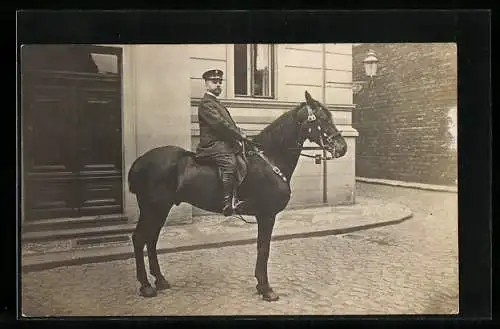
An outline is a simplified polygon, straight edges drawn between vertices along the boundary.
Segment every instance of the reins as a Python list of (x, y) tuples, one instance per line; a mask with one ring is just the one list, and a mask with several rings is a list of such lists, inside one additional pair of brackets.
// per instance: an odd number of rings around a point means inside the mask
[[(287, 182), (287, 179), (280, 169), (269, 160), (264, 154), (264, 145), (249, 139), (247, 139), (241, 143), (243, 157), (244, 155), (245, 159), (247, 155), (256, 155), (263, 159), (281, 179)], [(292, 148), (287, 148), (287, 151), (308, 150), (322, 150), (325, 155), (326, 153), (323, 136), (324, 135), (328, 142), (340, 135), (342, 133), (338, 132), (336, 134), (328, 135), (324, 133), (319, 136), (320, 147), (306, 147), (302, 145), (308, 137), (303, 138), (303, 135), (297, 142), (298, 147)], [(318, 154), (314, 155), (305, 154), (299, 151), (299, 156), (302, 156), (315, 159), (317, 164), (319, 164), (321, 160), (331, 160), (335, 157)], [(307, 122), (311, 123), (317, 120), (316, 116), (310, 107), (307, 104), (308, 115), (307, 119), (297, 123), (302, 126)], [(246, 221), (241, 214), (236, 214), (235, 217), (237, 217), (246, 223), (251, 224), (257, 224), (253, 222)], [(248, 143), (253, 148), (250, 150), (245, 150)], [(320, 126), (318, 124), (318, 130), (320, 130)], [(311, 132), (311, 128), (309, 128), (309, 132)]]
[[(262, 144), (256, 142), (251, 140), (249, 140), (245, 141), (249, 144), (253, 145), (256, 150), (251, 150), (247, 152), (245, 152), (245, 146), (243, 146), (243, 153), (245, 154), (250, 153), (251, 156), (254, 152), (259, 154), (261, 153), (263, 148), (264, 148)], [(286, 149), (290, 151), (303, 150), (321, 150), (325, 151), (323, 148), (319, 147), (298, 147), (296, 148), (288, 148)], [(316, 157), (318, 156), (314, 155), (305, 154), (301, 152), (298, 154), (301, 156), (312, 158), (318, 158)], [(335, 158), (331, 157), (323, 157), (320, 159), (325, 160), (331, 160)]]
[[(307, 150), (321, 150), (326, 152), (323, 139), (323, 134), (324, 134), (328, 142), (340, 135), (342, 133), (338, 132), (332, 135), (328, 136), (324, 133), (320, 135), (320, 141), (321, 147), (306, 147), (302, 146), (302, 145), (306, 138), (301, 138), (301, 140), (297, 142), (298, 147), (294, 148), (287, 148), (288, 151)], [(308, 115), (307, 119), (301, 122), (297, 123), (302, 126), (307, 122), (311, 123), (316, 121), (317, 118), (310, 106), (306, 105), (308, 111)], [(318, 155), (311, 155), (300, 152), (299, 155), (304, 157), (313, 158), (317, 161), (326, 160), (330, 160), (334, 159), (334, 157), (317, 154)], [(252, 145), (257, 149), (256, 153), (262, 156), (262, 150), (264, 147), (263, 145), (252, 140), (247, 140), (248, 143)], [(245, 147), (243, 142), (243, 153), (246, 154), (244, 147)], [(264, 157), (262, 158), (269, 163), (269, 161)], [(318, 130), (320, 127), (318, 125)], [(308, 129), (311, 131), (311, 128)]]

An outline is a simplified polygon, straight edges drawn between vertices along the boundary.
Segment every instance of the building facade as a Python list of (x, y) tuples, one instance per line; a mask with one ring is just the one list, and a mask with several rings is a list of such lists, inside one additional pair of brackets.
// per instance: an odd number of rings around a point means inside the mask
[(356, 150), (356, 174), (362, 177), (394, 180), (429, 184), (448, 185), (456, 185), (457, 177), (457, 51), (455, 44), (429, 43), (399, 43), (397, 44), (361, 44), (353, 47), (353, 72), (354, 80), (367, 80), (362, 61), (370, 49), (374, 51), (379, 61), (379, 69), (371, 85), (367, 84), (353, 97), (356, 108), (353, 117), (353, 125), (359, 133)]
[[(318, 165), (311, 158), (301, 158), (292, 180), (292, 198), (289, 207), (301, 207), (326, 204), (349, 204), (354, 202), (355, 162), (355, 140), (358, 134), (352, 127), (353, 98), (352, 87), (352, 44), (301, 44), (243, 45), (223, 44), (193, 45), (128, 45), (74, 46), (48, 51), (42, 56), (39, 47), (24, 48), (25, 64), (23, 76), (23, 165), (23, 204), (27, 218), (31, 220), (61, 217), (95, 216), (122, 213), (135, 220), (138, 212), (135, 196), (128, 191), (127, 173), (136, 158), (153, 147), (169, 144), (195, 150), (199, 138), (197, 107), (204, 91), (204, 83), (200, 76), (206, 70), (216, 68), (224, 71), (225, 78), (221, 100), (229, 109), (236, 122), (251, 135), (257, 133), (281, 114), (303, 101), (306, 89), (315, 98), (328, 106), (331, 110), (336, 124), (348, 141), (348, 151), (345, 157)], [(172, 209), (170, 222), (187, 220), (204, 212), (185, 203)], [(321, 151), (306, 151), (313, 155)]]

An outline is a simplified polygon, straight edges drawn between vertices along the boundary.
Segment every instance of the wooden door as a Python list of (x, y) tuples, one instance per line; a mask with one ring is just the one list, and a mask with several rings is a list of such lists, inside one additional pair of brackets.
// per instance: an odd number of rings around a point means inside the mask
[[(23, 74), (22, 84), (23, 96), (21, 115), (23, 131), (22, 139), (23, 161), (23, 197), (25, 220), (31, 220), (60, 217), (76, 217), (88, 215), (119, 213), (123, 211), (122, 188), (121, 74), (108, 74), (53, 70), (41, 70), (31, 69)], [(96, 52), (96, 47), (89, 47), (89, 51)]]
[(84, 215), (114, 213), (122, 211), (122, 162), (121, 103), (119, 90), (107, 90), (99, 89), (89, 90), (82, 88), (77, 95), (78, 106), (78, 124), (76, 128), (77, 133), (76, 174), (78, 181), (77, 186), (80, 193), (78, 197), (80, 213)]
[(74, 113), (69, 109), (73, 108), (71, 90), (61, 86), (31, 86), (24, 90), (24, 104), (22, 113), (23, 123), (23, 144), (22, 142), (24, 171), (23, 187), (25, 191), (24, 196), (24, 203), (27, 215), (26, 219), (72, 216), (79, 205), (75, 192), (77, 188), (77, 182), (74, 178), (75, 160), (74, 153), (76, 138), (75, 132), (76, 120)]

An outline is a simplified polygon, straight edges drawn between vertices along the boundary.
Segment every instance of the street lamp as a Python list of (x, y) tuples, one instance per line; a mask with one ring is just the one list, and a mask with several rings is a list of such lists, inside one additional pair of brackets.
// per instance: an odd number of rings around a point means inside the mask
[[(363, 61), (366, 76), (370, 78), (370, 88), (373, 84), (373, 77), (376, 76), (379, 61), (374, 51), (370, 49), (367, 54), (367, 56)], [(353, 88), (355, 93), (359, 92), (362, 88), (362, 84), (367, 83), (365, 82), (354, 82)]]
[(366, 76), (370, 77), (370, 86), (372, 86), (373, 82), (373, 78), (376, 74), (377, 73), (377, 69), (378, 59), (374, 51), (370, 49), (368, 53), (366, 58), (363, 61)]
[(364, 66), (365, 70), (365, 74), (372, 79), (376, 74), (377, 72), (377, 65), (379, 60), (376, 56), (375, 52), (373, 50), (369, 50), (367, 56), (363, 61)]

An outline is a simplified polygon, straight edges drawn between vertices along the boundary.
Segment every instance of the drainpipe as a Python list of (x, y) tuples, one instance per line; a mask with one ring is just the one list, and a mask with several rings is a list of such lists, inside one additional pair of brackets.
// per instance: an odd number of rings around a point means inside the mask
[[(326, 46), (324, 43), (322, 46), (322, 72), (323, 78), (322, 95), (323, 103), (326, 104)], [(323, 203), (327, 203), (328, 199), (327, 192), (327, 161), (328, 160), (323, 160)], [(327, 154), (325, 150), (323, 150), (323, 158), (326, 159)]]

